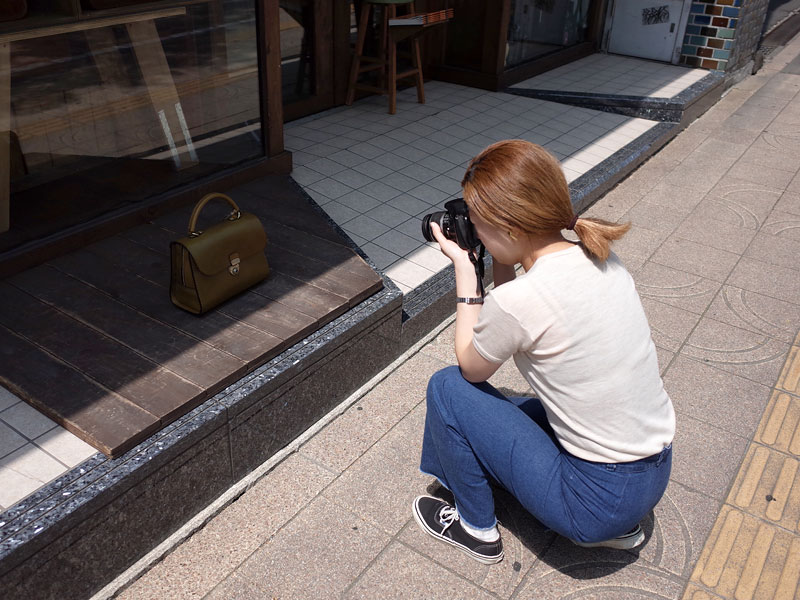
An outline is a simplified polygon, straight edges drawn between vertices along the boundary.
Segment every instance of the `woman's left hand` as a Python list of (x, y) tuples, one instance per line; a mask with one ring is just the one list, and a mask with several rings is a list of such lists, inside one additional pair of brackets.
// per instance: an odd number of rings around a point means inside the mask
[(471, 264), (468, 251), (461, 248), (456, 242), (445, 237), (437, 223), (430, 223), (431, 231), (434, 237), (439, 244), (441, 252), (446, 256), (457, 266), (461, 263), (465, 262)]

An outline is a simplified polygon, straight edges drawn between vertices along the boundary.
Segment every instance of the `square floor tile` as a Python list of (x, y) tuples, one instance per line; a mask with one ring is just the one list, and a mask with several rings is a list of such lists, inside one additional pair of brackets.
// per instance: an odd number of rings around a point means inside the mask
[(387, 268), (385, 272), (392, 280), (407, 286), (411, 289), (414, 289), (432, 277), (435, 273), (404, 258), (402, 258)]
[(25, 402), (18, 402), (0, 413), (0, 419), (31, 440), (56, 427), (56, 423)]
[(714, 426), (748, 439), (754, 435), (771, 393), (771, 387), (721, 370), (710, 364), (683, 356), (678, 356), (672, 362), (664, 378), (665, 387), (674, 403), (676, 410)]
[(373, 240), (391, 230), (390, 227), (371, 218), (365, 214), (361, 214), (340, 226), (350, 234), (354, 234), (365, 240)]
[(389, 230), (374, 240), (375, 243), (400, 256), (405, 256), (423, 245), (422, 241), (411, 237), (395, 230)]

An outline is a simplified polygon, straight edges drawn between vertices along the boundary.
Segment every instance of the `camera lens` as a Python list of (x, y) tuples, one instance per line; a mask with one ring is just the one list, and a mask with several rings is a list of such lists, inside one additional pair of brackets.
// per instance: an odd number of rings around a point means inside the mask
[(421, 230), (426, 241), (431, 242), (436, 241), (431, 230), (431, 222), (435, 223), (439, 226), (446, 238), (454, 239), (450, 230), (449, 224), (450, 220), (447, 211), (439, 211), (424, 216), (422, 220)]

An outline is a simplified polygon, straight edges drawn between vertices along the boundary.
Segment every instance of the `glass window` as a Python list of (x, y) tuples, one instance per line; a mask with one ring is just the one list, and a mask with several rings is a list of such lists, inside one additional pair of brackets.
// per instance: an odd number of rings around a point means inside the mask
[[(27, 14), (17, 20), (0, 23), (0, 130), (6, 119), (11, 180), (0, 191), (0, 212), (5, 198), (9, 229), (0, 235), (0, 251), (135, 204), (166, 191), (262, 154), (257, 52), (254, 0), (213, 0), (171, 5), (130, 0), (84, 0), (72, 3), (29, 2)], [(4, 83), (9, 91), (3, 101)]]
[(512, 67), (542, 55), (585, 41), (590, 0), (512, 0), (506, 59), (506, 67)]

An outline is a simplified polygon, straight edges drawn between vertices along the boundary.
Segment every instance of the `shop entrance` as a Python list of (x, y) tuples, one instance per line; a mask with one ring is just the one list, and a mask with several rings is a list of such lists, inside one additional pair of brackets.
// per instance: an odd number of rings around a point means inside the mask
[(688, 16), (691, 0), (612, 0), (606, 22), (606, 50), (611, 53), (649, 59), (677, 64), (680, 54), (681, 44)]

